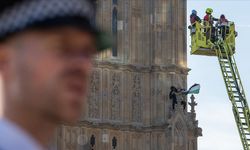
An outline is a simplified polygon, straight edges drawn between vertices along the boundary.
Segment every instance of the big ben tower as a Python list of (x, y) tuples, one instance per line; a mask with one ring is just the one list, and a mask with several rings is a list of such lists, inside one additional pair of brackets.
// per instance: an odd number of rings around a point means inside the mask
[[(196, 104), (193, 96), (190, 104), (191, 111), (185, 109), (178, 103), (174, 111), (172, 107), (172, 102), (168, 96), (171, 86), (175, 86), (179, 88), (187, 88), (187, 75), (189, 70), (187, 66), (186, 31), (186, 0), (97, 0), (98, 10), (96, 18), (96, 23), (113, 34), (114, 40), (117, 44), (111, 49), (99, 55), (95, 58), (94, 69), (91, 78), (89, 92), (86, 105), (83, 111), (83, 115), (77, 125), (73, 126), (64, 125), (57, 131), (56, 146), (57, 150), (81, 150), (89, 146), (94, 150), (197, 150), (197, 139), (201, 134), (195, 115), (194, 107)], [(178, 100), (187, 100), (187, 97), (178, 97)]]

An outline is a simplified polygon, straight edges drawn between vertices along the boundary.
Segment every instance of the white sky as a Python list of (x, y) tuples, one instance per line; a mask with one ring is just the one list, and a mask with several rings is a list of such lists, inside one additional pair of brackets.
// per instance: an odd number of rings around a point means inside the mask
[[(203, 128), (203, 137), (199, 137), (199, 150), (239, 150), (243, 149), (240, 140), (232, 111), (232, 107), (227, 95), (226, 90), (222, 76), (217, 59), (218, 58), (201, 56), (189, 55), (190, 49), (188, 46), (188, 67), (192, 69), (189, 74), (188, 79), (189, 86), (195, 83), (201, 83), (201, 89), (200, 94), (195, 96), (198, 103), (197, 110), (197, 117), (199, 121), (199, 126)], [(249, 103), (250, 81), (250, 68), (249, 64), (250, 54), (250, 50), (248, 45), (250, 41), (250, 13), (249, 15), (250, 7), (250, 0), (188, 0), (188, 13), (187, 20), (189, 23), (189, 16), (192, 9), (197, 9), (199, 17), (203, 18), (207, 7), (213, 8), (215, 17), (219, 18), (220, 14), (225, 14), (228, 19), (235, 22), (237, 31), (239, 35), (236, 40), (236, 52), (235, 57), (248, 100)], [(187, 44), (190, 45), (189, 31), (188, 33), (188, 40)]]

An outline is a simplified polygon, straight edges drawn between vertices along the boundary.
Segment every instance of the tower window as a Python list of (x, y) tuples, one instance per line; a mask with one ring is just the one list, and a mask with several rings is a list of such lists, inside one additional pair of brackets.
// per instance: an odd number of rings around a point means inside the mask
[(117, 57), (118, 53), (117, 52), (117, 8), (115, 7), (113, 8), (112, 17), (112, 32), (114, 43), (114, 44), (112, 48), (112, 56)]

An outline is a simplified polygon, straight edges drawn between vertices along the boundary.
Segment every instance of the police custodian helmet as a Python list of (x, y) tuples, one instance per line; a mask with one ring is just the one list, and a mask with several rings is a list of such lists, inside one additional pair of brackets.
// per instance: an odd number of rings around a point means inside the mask
[(97, 42), (97, 46), (100, 51), (108, 48), (112, 46), (112, 41), (110, 36), (106, 32), (102, 31), (96, 26), (95, 21), (95, 14), (96, 10), (95, 7), (95, 3), (91, 0), (0, 0), (0, 40), (3, 40), (12, 35), (21, 31), (32, 28), (41, 28), (56, 27), (62, 25), (66, 25), (75, 26), (89, 31), (95, 35)]

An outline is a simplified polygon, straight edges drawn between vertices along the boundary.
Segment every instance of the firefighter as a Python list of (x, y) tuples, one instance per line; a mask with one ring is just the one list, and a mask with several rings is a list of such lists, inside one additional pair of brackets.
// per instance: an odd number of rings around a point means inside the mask
[(206, 31), (205, 29), (207, 40), (210, 39), (213, 43), (215, 40), (215, 29), (213, 25), (214, 23), (214, 21), (218, 21), (218, 19), (213, 17), (212, 15), (213, 11), (213, 9), (211, 8), (207, 8), (206, 11), (206, 15), (204, 17), (204, 24), (206, 27)]
[(229, 31), (229, 22), (226, 18), (224, 14), (223, 13), (220, 17), (220, 18), (217, 24), (219, 29), (220, 29), (219, 32), (223, 39), (224, 41), (227, 34)]
[(192, 14), (190, 16), (190, 23), (193, 24), (197, 21), (197, 22), (201, 23), (201, 19), (200, 18), (197, 14), (197, 11), (196, 10), (192, 10)]
[(191, 34), (194, 34), (195, 32), (195, 22), (197, 22), (201, 23), (201, 19), (200, 18), (197, 14), (197, 11), (196, 10), (192, 10), (192, 12), (190, 16), (190, 20), (191, 26), (190, 24), (189, 29), (191, 29)]
[(215, 18), (212, 16), (213, 10), (212, 8), (207, 8), (206, 11), (206, 15), (204, 17), (204, 22), (210, 24), (208, 25), (213, 26), (214, 22), (214, 21), (218, 21), (220, 19)]

